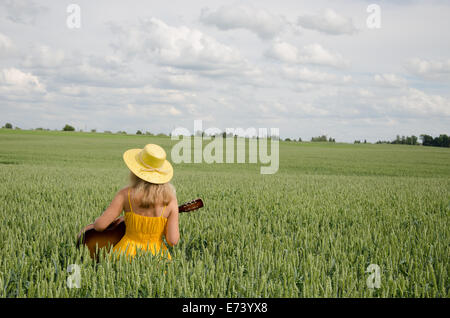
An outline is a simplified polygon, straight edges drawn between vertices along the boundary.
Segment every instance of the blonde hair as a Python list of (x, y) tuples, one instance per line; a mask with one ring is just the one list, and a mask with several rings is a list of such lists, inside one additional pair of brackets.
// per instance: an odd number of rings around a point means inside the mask
[(159, 184), (151, 183), (139, 178), (135, 174), (130, 171), (130, 187), (134, 189), (140, 202), (139, 207), (143, 208), (147, 208), (152, 207), (159, 203), (166, 205), (176, 196), (176, 191), (174, 186), (170, 183)]

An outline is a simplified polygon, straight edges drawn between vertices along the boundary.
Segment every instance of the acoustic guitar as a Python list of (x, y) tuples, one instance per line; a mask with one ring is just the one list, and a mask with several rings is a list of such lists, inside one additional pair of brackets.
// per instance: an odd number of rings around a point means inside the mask
[[(96, 231), (93, 224), (89, 224), (82, 230), (80, 232), (77, 237), (77, 249), (82, 244), (86, 245), (90, 252), (91, 259), (98, 259), (97, 251), (105, 247), (110, 248), (117, 244), (125, 234), (126, 228), (123, 215), (115, 220), (102, 232)], [(199, 198), (183, 204), (178, 207), (180, 213), (190, 212), (203, 207), (203, 201)]]

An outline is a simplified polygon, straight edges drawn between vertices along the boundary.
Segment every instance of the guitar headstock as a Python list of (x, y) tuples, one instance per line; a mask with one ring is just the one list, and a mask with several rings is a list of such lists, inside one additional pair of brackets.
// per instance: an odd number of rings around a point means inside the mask
[(179, 208), (179, 212), (190, 212), (198, 209), (203, 207), (204, 205), (202, 199), (198, 198), (198, 199), (193, 200), (183, 204), (178, 207)]

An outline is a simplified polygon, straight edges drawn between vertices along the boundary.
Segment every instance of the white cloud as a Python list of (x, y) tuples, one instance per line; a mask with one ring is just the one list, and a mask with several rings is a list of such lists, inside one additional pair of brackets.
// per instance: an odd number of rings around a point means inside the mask
[(168, 104), (181, 106), (190, 103), (192, 99), (195, 99), (196, 95), (192, 92), (173, 89), (166, 89), (156, 88), (150, 85), (145, 85), (147, 86), (139, 87), (121, 88), (115, 89), (116, 95), (118, 98), (132, 99), (136, 101), (136, 103), (143, 104), (153, 103), (160, 104)]
[(335, 67), (344, 67), (350, 63), (342, 57), (339, 53), (333, 53), (325, 49), (319, 44), (315, 43), (304, 46), (300, 49), (289, 43), (281, 41), (275, 41), (272, 45), (266, 52), (266, 56), (288, 63), (299, 64), (313, 64), (330, 66)]
[(292, 67), (283, 67), (282, 72), (285, 78), (296, 81), (302, 81), (314, 83), (333, 83), (337, 81), (338, 77), (334, 74), (333, 74), (311, 70), (305, 67), (300, 68)]
[[(78, 93), (71, 88), (74, 84), (89, 87), (127, 87), (144, 85), (145, 82), (140, 75), (133, 72), (124, 60), (115, 54), (93, 55), (70, 52), (67, 53), (61, 49), (47, 46), (48, 45), (38, 45), (31, 48), (20, 65), (25, 68), (40, 76), (51, 79), (51, 86), (56, 85), (58, 91), (65, 87), (64, 94), (71, 95), (78, 95)], [(146, 79), (150, 78), (150, 74)]]
[(400, 77), (395, 74), (376, 74), (374, 77), (375, 82), (379, 85), (381, 86), (392, 87), (405, 87), (407, 83), (407, 82), (404, 78)]
[(330, 114), (330, 112), (328, 110), (317, 107), (307, 103), (300, 103), (302, 104), (297, 104), (296, 107), (297, 110), (300, 115), (319, 116), (326, 116)]
[(290, 63), (298, 63), (299, 59), (299, 50), (293, 45), (289, 43), (281, 41), (275, 41), (266, 53), (266, 56), (285, 62)]
[(168, 106), (164, 105), (166, 107), (161, 107), (154, 103), (148, 105), (142, 104), (134, 104), (128, 103), (124, 110), (128, 116), (132, 117), (135, 116), (146, 116), (144, 117), (150, 116), (154, 117), (156, 112), (160, 115), (171, 116), (179, 116), (182, 112), (174, 106)]
[(362, 89), (358, 89), (357, 92), (359, 95), (360, 96), (366, 98), (371, 98), (375, 96), (374, 93), (366, 89), (360, 88)]
[(9, 37), (1, 33), (0, 34), (0, 57), (8, 55), (13, 49), (13, 44)]
[(303, 15), (299, 17), (297, 21), (303, 28), (315, 30), (328, 34), (333, 35), (352, 34), (357, 32), (357, 29), (354, 25), (351, 18), (346, 18), (340, 15), (331, 9), (326, 9), (314, 15)]
[(182, 71), (178, 72), (172, 68), (168, 67), (163, 69), (164, 70), (163, 74), (157, 75), (158, 81), (159, 86), (168, 88), (185, 89), (198, 89), (205, 86), (197, 75)]
[(59, 87), (59, 93), (63, 94), (64, 95), (75, 97), (87, 97), (91, 95), (95, 94), (95, 90), (91, 87), (88, 87), (70, 84), (71, 85), (67, 85)]
[(48, 46), (44, 45), (40, 45), (32, 48), (27, 54), (23, 62), (23, 66), (32, 68), (37, 67), (49, 68), (56, 67), (60, 66), (63, 62), (65, 57), (63, 50), (59, 49), (54, 49)]
[(283, 120), (283, 117), (288, 116), (300, 118), (305, 117), (320, 117), (329, 115), (331, 113), (325, 109), (311, 103), (307, 102), (299, 102), (297, 101), (285, 103), (281, 103), (277, 101), (273, 101), (271, 102), (263, 102), (257, 106), (259, 111), (263, 114), (264, 118), (270, 118), (271, 122), (274, 120)]
[(37, 4), (33, 1), (27, 0), (1, 0), (0, 7), (4, 7), (4, 13), (6, 18), (16, 23), (29, 24), (35, 24), (38, 15), (49, 10), (45, 7)]
[(445, 60), (441, 61), (433, 60), (428, 60), (417, 58), (413, 58), (408, 61), (407, 68), (410, 72), (414, 74), (425, 78), (434, 79), (450, 79), (450, 59)]
[(392, 97), (388, 99), (388, 103), (389, 103), (392, 110), (402, 112), (406, 116), (410, 115), (415, 116), (429, 115), (444, 116), (450, 116), (450, 100), (446, 98), (439, 95), (430, 95), (420, 90), (413, 88), (409, 88), (406, 93), (402, 96), (398, 97)]
[(246, 5), (228, 5), (218, 8), (215, 12), (207, 8), (203, 8), (201, 12), (200, 19), (205, 24), (213, 25), (222, 30), (242, 29), (246, 29), (254, 33), (263, 39), (273, 38), (283, 31), (286, 26), (286, 22), (282, 17), (273, 14), (265, 10)]
[(169, 109), (169, 113), (172, 115), (176, 116), (181, 114), (181, 112), (173, 106), (172, 105)]
[(153, 18), (141, 22), (141, 26), (135, 27), (113, 26), (113, 31), (119, 36), (118, 41), (113, 45), (117, 50), (131, 56), (139, 56), (152, 63), (156, 62), (163, 65), (187, 69), (204, 70), (231, 68), (240, 68), (244, 62), (238, 51), (228, 46), (221, 43), (198, 30), (189, 28), (185, 26), (176, 27), (167, 25), (163, 21)]
[(4, 92), (10, 90), (10, 91), (37, 92), (45, 92), (45, 86), (39, 81), (38, 77), (33, 75), (30, 73), (25, 73), (18, 69), (14, 68), (9, 68), (7, 69), (3, 69), (0, 74), (0, 84)]

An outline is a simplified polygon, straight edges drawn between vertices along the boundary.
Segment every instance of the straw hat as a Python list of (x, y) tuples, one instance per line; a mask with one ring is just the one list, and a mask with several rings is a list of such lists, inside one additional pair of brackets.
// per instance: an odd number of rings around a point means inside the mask
[(166, 160), (166, 154), (163, 148), (155, 144), (148, 144), (142, 149), (128, 149), (123, 155), (124, 162), (133, 173), (138, 177), (146, 181), (157, 184), (161, 184), (169, 182), (173, 176), (173, 170), (172, 166), (168, 160)]

